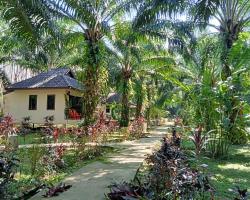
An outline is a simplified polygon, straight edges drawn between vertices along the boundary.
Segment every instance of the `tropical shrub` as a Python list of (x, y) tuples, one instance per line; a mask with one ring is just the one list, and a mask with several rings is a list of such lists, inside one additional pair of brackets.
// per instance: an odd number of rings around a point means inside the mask
[(201, 151), (205, 146), (206, 139), (206, 135), (201, 133), (204, 131), (202, 131), (202, 127), (200, 125), (199, 127), (195, 129), (194, 133), (190, 136), (189, 137), (194, 144), (195, 146), (195, 152), (196, 156), (199, 156), (201, 152)]
[(131, 183), (124, 182), (120, 183), (115, 183), (110, 186), (109, 185), (110, 191), (106, 196), (108, 199), (112, 200), (116, 200), (133, 199), (152, 199), (152, 192), (150, 192), (149, 188), (145, 187), (142, 185), (136, 185)]
[(248, 194), (247, 189), (241, 189), (237, 186), (233, 192), (234, 192), (236, 197), (235, 196), (234, 200), (247, 200), (248, 198)]
[(28, 148), (27, 153), (29, 161), (30, 168), (30, 172), (32, 176), (36, 175), (39, 171), (39, 173), (41, 172), (39, 168), (38, 169), (39, 165), (39, 162), (43, 155), (45, 154), (44, 149), (43, 149), (37, 145), (32, 145), (32, 147)]
[(143, 133), (143, 124), (145, 121), (145, 119), (141, 116), (137, 118), (129, 125), (129, 130), (132, 137), (138, 138), (142, 137), (145, 133)]
[(9, 115), (7, 115), (3, 117), (0, 122), (0, 135), (5, 137), (6, 140), (8, 136), (14, 134), (16, 134), (18, 130), (14, 125), (14, 121), (12, 117)]
[(47, 127), (52, 128), (54, 124), (54, 116), (53, 115), (51, 116), (45, 116), (44, 119), (44, 126)]
[(40, 176), (51, 175), (55, 174), (58, 169), (61, 169), (65, 167), (65, 163), (63, 158), (66, 148), (62, 145), (55, 147), (50, 146), (45, 149), (44, 150), (44, 154), (40, 157), (39, 162)]
[(59, 194), (64, 192), (71, 188), (73, 186), (71, 185), (67, 185), (63, 183), (60, 183), (56, 186), (54, 186), (48, 187), (48, 191), (42, 196), (44, 197), (48, 197), (46, 198), (58, 196)]
[(6, 152), (1, 152), (0, 157), (0, 189), (1, 199), (5, 199), (7, 200), (12, 198), (9, 195), (8, 188), (11, 182), (14, 180), (14, 176), (17, 170), (17, 168), (19, 165), (19, 159), (17, 159), (15, 154), (14, 153)]
[(160, 150), (155, 152), (147, 158), (148, 170), (142, 174), (140, 178), (136, 177), (134, 182), (130, 183), (113, 184), (110, 191), (107, 195), (108, 198), (112, 200), (129, 199), (214, 199), (214, 190), (209, 181), (208, 177), (196, 169), (191, 168), (188, 164), (186, 155), (181, 151), (180, 147), (175, 145), (175, 138), (164, 138), (164, 140)]
[(31, 119), (31, 117), (29, 116), (25, 117), (24, 116), (21, 122), (21, 128), (28, 129), (32, 128), (31, 127), (31, 123), (30, 125)]

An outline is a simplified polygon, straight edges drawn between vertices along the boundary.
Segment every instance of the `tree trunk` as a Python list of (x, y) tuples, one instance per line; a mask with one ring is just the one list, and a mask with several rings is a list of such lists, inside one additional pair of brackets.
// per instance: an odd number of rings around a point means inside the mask
[(223, 50), (221, 58), (222, 62), (222, 70), (221, 77), (223, 81), (226, 81), (228, 77), (230, 77), (232, 74), (230, 67), (229, 60), (228, 61), (229, 57), (229, 54), (230, 50), (232, 47), (233, 41), (229, 38), (225, 38), (224, 41), (225, 45), (224, 52)]
[(146, 118), (148, 125), (150, 125), (150, 121), (151, 109), (151, 100), (152, 98), (151, 93), (151, 89), (149, 85), (147, 83), (147, 90), (146, 88), (147, 92), (146, 90), (147, 94), (147, 99), (149, 103), (148, 102), (148, 106), (146, 110)]
[(98, 92), (99, 94), (98, 75), (98, 71), (95, 70), (91, 67), (89, 65), (86, 69), (85, 74), (86, 74), (84, 82), (84, 86), (83, 103), (84, 124), (85, 126), (92, 124), (94, 121), (94, 113), (98, 104), (99, 97)]
[(129, 125), (129, 116), (130, 112), (129, 103), (129, 92), (130, 88), (129, 87), (129, 83), (131, 76), (131, 71), (128, 71), (124, 70), (122, 74), (123, 83), (122, 84), (122, 106), (121, 115), (120, 126), (123, 127), (128, 127)]
[(86, 61), (86, 66), (85, 70), (83, 83), (84, 83), (83, 104), (84, 126), (87, 126), (93, 123), (95, 119), (94, 118), (94, 113), (96, 109), (99, 102), (99, 91), (100, 89), (99, 82), (100, 60), (100, 40), (101, 36), (97, 34), (90, 31), (86, 33), (85, 38), (87, 44)]
[[(231, 75), (232, 77), (232, 70), (230, 69), (229, 56), (230, 51), (233, 45), (238, 39), (239, 33), (241, 32), (236, 32), (231, 30), (231, 34), (230, 32), (228, 33), (222, 32), (222, 34), (224, 37), (224, 45), (225, 43), (224, 51), (222, 57), (222, 65), (223, 67), (221, 77), (223, 81), (226, 81)], [(230, 121), (230, 124), (228, 132), (229, 132), (229, 138), (233, 138), (233, 136), (238, 134), (239, 133), (235, 132), (235, 127), (237, 126), (236, 123), (235, 125), (238, 114), (240, 111), (239, 105), (239, 101), (235, 97), (239, 91), (238, 91), (234, 86), (230, 95), (230, 104), (224, 104), (228, 106), (227, 107), (226, 115), (227, 115)], [(230, 141), (234, 143), (234, 141), (232, 140)]]
[(144, 78), (142, 76), (138, 76), (140, 77), (136, 80), (135, 90), (136, 94), (135, 93), (136, 101), (136, 118), (138, 118), (142, 116), (142, 113), (143, 101), (145, 97), (145, 92), (143, 86), (144, 82)]
[(142, 116), (142, 112), (143, 100), (141, 96), (139, 96), (137, 97), (136, 108), (136, 118), (138, 118)]

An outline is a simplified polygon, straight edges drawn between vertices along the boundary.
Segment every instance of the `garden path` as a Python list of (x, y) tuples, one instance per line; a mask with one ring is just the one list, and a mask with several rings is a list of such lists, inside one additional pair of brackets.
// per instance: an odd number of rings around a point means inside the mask
[[(133, 179), (135, 174), (137, 170), (148, 154), (150, 154), (154, 149), (160, 142), (161, 138), (166, 134), (171, 123), (161, 126), (157, 127), (153, 130), (151, 130), (148, 137), (133, 141), (127, 141), (115, 144), (113, 144), (114, 147), (120, 149), (118, 153), (110, 154), (107, 156), (108, 160), (104, 162), (97, 161), (92, 163), (85, 166), (68, 177), (63, 181), (67, 184), (71, 184), (72, 188), (56, 197), (49, 199), (56, 200), (100, 200), (105, 199), (104, 194), (109, 191), (108, 187), (112, 182), (119, 181), (129, 181)], [(37, 195), (30, 199), (33, 200), (38, 200), (43, 199), (42, 197), (43, 191)]]

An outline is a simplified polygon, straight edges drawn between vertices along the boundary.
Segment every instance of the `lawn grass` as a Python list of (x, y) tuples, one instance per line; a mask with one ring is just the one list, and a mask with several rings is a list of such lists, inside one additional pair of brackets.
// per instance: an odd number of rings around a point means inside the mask
[[(229, 154), (227, 159), (216, 159), (210, 158), (204, 155), (201, 155), (198, 160), (197, 165), (204, 164), (202, 163), (209, 165), (205, 172), (211, 175), (211, 182), (216, 190), (216, 199), (223, 200), (228, 199), (232, 199), (233, 193), (228, 190), (233, 189), (238, 185), (242, 190), (247, 188), (250, 192), (250, 144), (246, 145), (233, 145), (230, 147)], [(186, 140), (183, 142), (183, 146), (186, 151), (190, 153), (194, 149), (193, 145), (190, 141)]]
[[(39, 144), (44, 143), (42, 133), (40, 132), (33, 132), (35, 133), (31, 133), (24, 136), (22, 135), (18, 135), (18, 143), (19, 145), (34, 144)], [(69, 136), (71, 135), (66, 134), (64, 135), (60, 135), (58, 139), (58, 142), (61, 143), (66, 143), (72, 141), (72, 137)], [(48, 142), (51, 143), (53, 143), (54, 142), (52, 137), (51, 137)]]
[[(35, 144), (50, 143), (54, 143), (53, 138), (52, 136), (48, 141), (45, 142), (44, 140), (41, 132), (33, 132), (35, 133), (31, 133), (24, 136), (22, 135), (18, 135), (18, 144), (20, 145)], [(107, 134), (106, 142), (120, 142), (124, 140), (125, 136), (120, 132), (114, 132), (110, 134)], [(66, 135), (59, 135), (58, 142), (59, 143), (65, 143), (72, 142), (73, 140), (73, 136), (68, 134), (64, 134)]]

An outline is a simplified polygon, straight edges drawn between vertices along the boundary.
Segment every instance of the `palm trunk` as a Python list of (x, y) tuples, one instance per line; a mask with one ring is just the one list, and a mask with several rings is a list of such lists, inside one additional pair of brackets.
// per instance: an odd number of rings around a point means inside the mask
[(136, 118), (138, 118), (142, 116), (142, 112), (143, 100), (143, 90), (142, 81), (139, 81), (139, 83), (137, 83), (138, 89), (137, 87), (136, 96)]
[(143, 101), (141, 97), (141, 96), (137, 98), (136, 107), (136, 118), (138, 118), (142, 116), (142, 111)]
[(146, 119), (148, 124), (150, 125), (150, 121), (151, 119), (150, 120), (151, 110), (151, 98), (152, 100), (151, 94), (151, 90), (149, 85), (147, 83), (147, 99), (149, 103), (148, 102), (148, 106), (146, 110)]
[(83, 84), (84, 82), (83, 106), (84, 124), (86, 126), (87, 126), (93, 123), (95, 119), (94, 118), (94, 114), (98, 104), (99, 100), (99, 87), (100, 89), (99, 82), (100, 60), (100, 38), (101, 36), (96, 33), (91, 32), (87, 32), (89, 33), (86, 33), (85, 38), (87, 45), (87, 53), (86, 57), (87, 59), (86, 61), (87, 65), (85, 69), (84, 79)]
[(231, 36), (230, 35), (225, 38), (224, 39), (225, 46), (224, 51), (222, 54), (221, 61), (222, 59), (222, 72), (221, 77), (223, 81), (226, 81), (228, 77), (230, 77), (232, 74), (230, 67), (229, 60), (228, 61), (229, 57), (229, 53), (232, 47), (234, 41), (233, 41)]
[[(224, 45), (225, 43), (224, 51), (222, 57), (222, 67), (223, 65), (222, 74), (222, 80), (225, 81), (231, 76), (232, 76), (232, 72), (230, 68), (229, 58), (229, 54), (232, 47), (233, 47), (234, 41), (235, 43), (238, 39), (238, 36), (240, 32), (236, 32), (232, 31), (232, 33), (222, 33), (224, 36)], [(235, 132), (236, 122), (237, 117), (239, 112), (240, 112), (239, 103), (239, 101), (234, 97), (236, 96), (238, 91), (234, 87), (230, 96), (231, 101), (230, 104), (225, 104), (227, 105), (227, 109), (226, 114), (228, 117), (230, 121), (230, 124), (228, 132), (229, 132), (229, 138), (234, 138), (234, 135), (237, 135), (237, 132)], [(232, 140), (230, 141), (234, 143), (234, 141)]]
[(131, 72), (129, 71), (124, 70), (122, 75), (123, 75), (122, 95), (122, 104), (121, 117), (120, 126), (123, 127), (128, 127), (129, 125), (129, 115), (130, 111), (129, 104), (129, 83), (131, 76)]

